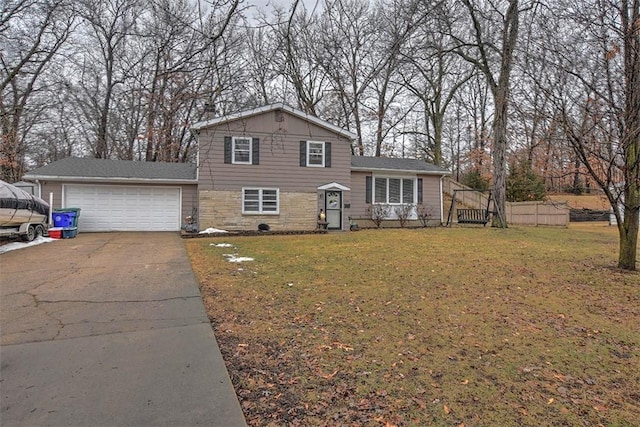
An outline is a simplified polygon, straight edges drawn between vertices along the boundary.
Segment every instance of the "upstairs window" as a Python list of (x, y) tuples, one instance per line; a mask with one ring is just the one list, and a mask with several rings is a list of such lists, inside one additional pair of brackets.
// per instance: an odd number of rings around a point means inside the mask
[(324, 142), (307, 141), (307, 166), (314, 167), (324, 167)]
[(331, 167), (331, 142), (311, 141), (300, 141), (300, 167), (317, 167), (321, 168), (325, 167), (327, 168)]
[(233, 142), (233, 147), (232, 151), (233, 155), (232, 163), (251, 164), (252, 162), (251, 156), (252, 152), (251, 142), (252, 143), (251, 138), (241, 137), (233, 137), (232, 144)]
[(259, 139), (246, 136), (226, 136), (224, 139), (224, 163), (231, 164), (250, 164), (255, 165), (259, 164)]

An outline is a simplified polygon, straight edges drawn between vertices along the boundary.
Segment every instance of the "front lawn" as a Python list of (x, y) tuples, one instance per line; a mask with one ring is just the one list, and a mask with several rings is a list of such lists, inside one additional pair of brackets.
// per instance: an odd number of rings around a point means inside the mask
[[(640, 420), (640, 274), (615, 270), (618, 246), (616, 229), (599, 223), (563, 229), (547, 228), (455, 228), (376, 230), (318, 235), (192, 239), (186, 243), (214, 330), (249, 425), (468, 426), (633, 426)], [(239, 264), (226, 254), (255, 258)]]

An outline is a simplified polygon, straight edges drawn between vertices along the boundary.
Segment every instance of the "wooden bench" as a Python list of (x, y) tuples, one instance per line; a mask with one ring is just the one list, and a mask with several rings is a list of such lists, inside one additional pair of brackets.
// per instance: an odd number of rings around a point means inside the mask
[(457, 214), (458, 224), (479, 224), (486, 225), (489, 221), (489, 217), (490, 215), (488, 211), (483, 209), (457, 209)]

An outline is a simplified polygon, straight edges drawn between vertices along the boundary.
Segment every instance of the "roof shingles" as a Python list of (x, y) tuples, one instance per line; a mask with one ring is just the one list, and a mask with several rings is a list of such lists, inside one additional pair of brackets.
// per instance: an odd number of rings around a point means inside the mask
[(396, 158), (357, 156), (352, 156), (351, 161), (352, 170), (367, 170), (398, 171), (408, 171), (427, 174), (444, 175), (449, 175), (450, 171), (419, 159)]
[(196, 165), (187, 163), (172, 163), (115, 160), (84, 158), (75, 158), (71, 157), (51, 163), (48, 165), (31, 171), (26, 174), (24, 178), (31, 179), (58, 178), (94, 178), (144, 180), (185, 181), (195, 181), (197, 176)]

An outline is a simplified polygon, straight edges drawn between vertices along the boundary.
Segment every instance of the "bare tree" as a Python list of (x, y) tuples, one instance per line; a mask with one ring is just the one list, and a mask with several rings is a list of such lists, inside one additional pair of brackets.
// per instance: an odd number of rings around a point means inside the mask
[[(460, 43), (456, 51), (462, 57), (476, 66), (485, 77), (493, 97), (494, 109), (492, 128), (493, 138), (492, 153), (495, 205), (498, 211), (505, 212), (506, 166), (506, 157), (508, 146), (507, 128), (508, 122), (510, 91), (510, 81), (519, 29), (521, 13), (519, 0), (509, 0), (493, 2), (483, 2), (475, 0), (461, 0), (462, 5), (467, 11), (472, 30), (469, 39), (462, 35), (453, 35)], [(494, 215), (492, 222), (493, 227), (507, 227), (505, 215)], [(488, 18), (493, 15), (494, 21)]]
[(281, 9), (277, 10), (275, 15), (276, 25), (271, 25), (280, 49), (275, 58), (281, 65), (280, 71), (286, 82), (292, 87), (294, 96), (300, 109), (312, 115), (318, 115), (318, 105), (323, 99), (327, 86), (327, 75), (321, 64), (321, 53), (318, 48), (318, 38), (322, 31), (319, 25), (319, 17), (315, 14), (308, 12), (302, 2), (296, 0), (288, 11)]
[(448, 108), (455, 101), (457, 92), (465, 85), (475, 72), (474, 66), (466, 66), (459, 56), (450, 53), (455, 46), (443, 27), (447, 18), (444, 9), (445, 3), (443, 1), (437, 13), (430, 14), (430, 18), (423, 22), (419, 31), (410, 40), (406, 50), (402, 53), (404, 66), (400, 70), (403, 77), (403, 84), (410, 92), (421, 103), (424, 116), (423, 131), (416, 130), (411, 131), (415, 136), (425, 141), (421, 144), (421, 149), (426, 159), (439, 166), (444, 166), (445, 162), (443, 155), (444, 126)]
[(43, 111), (32, 103), (43, 88), (41, 84), (43, 73), (61, 47), (67, 40), (74, 24), (74, 14), (69, 2), (62, 0), (54, 1), (25, 0), (3, 3), (0, 22), (0, 163), (2, 179), (13, 182), (19, 180), (24, 172), (27, 152), (26, 142), (31, 126), (27, 121), (32, 121)]
[[(373, 46), (373, 52), (378, 55), (381, 62), (380, 71), (372, 78), (371, 89), (374, 95), (371, 103), (364, 100), (363, 105), (374, 119), (375, 138), (374, 143), (374, 154), (377, 158), (382, 155), (382, 147), (390, 132), (403, 122), (412, 109), (411, 101), (405, 101), (403, 94), (405, 90), (400, 71), (403, 61), (405, 47), (410, 41), (434, 8), (430, 2), (390, 0), (378, 2), (372, 12), (374, 21), (380, 23), (380, 37)], [(390, 110), (395, 110), (396, 114), (389, 114)]]
[(80, 14), (86, 24), (86, 30), (82, 36), (84, 40), (84, 54), (80, 59), (81, 79), (79, 83), (86, 101), (83, 109), (86, 119), (94, 123), (95, 131), (93, 153), (96, 158), (109, 158), (111, 154), (111, 143), (116, 137), (111, 131), (109, 120), (113, 113), (112, 109), (117, 86), (125, 84), (134, 66), (127, 57), (130, 40), (137, 32), (137, 21), (141, 17), (143, 10), (139, 0), (83, 0), (80, 6)]
[(113, 0), (103, 1), (85, 0), (81, 5), (83, 21), (82, 31), (74, 39), (74, 51), (68, 53), (76, 72), (67, 74), (64, 79), (73, 101), (77, 116), (82, 118), (80, 126), (94, 156), (101, 158), (113, 158), (176, 162), (193, 159), (195, 142), (188, 130), (190, 123), (201, 118), (205, 104), (214, 105), (231, 83), (237, 88), (244, 88), (243, 81), (238, 76), (243, 67), (228, 68), (237, 81), (221, 83), (216, 74), (233, 62), (221, 58), (235, 56), (237, 65), (243, 56), (238, 49), (241, 38), (232, 34), (227, 38), (223, 37), (232, 28), (239, 28), (237, 10), (240, 0), (223, 0), (208, 2), (204, 8), (199, 2), (158, 0), (143, 2), (136, 0)]
[(325, 2), (325, 10), (320, 23), (323, 30), (321, 34), (322, 52), (321, 63), (331, 82), (331, 89), (333, 97), (338, 103), (342, 119), (342, 125), (356, 133), (358, 137), (353, 151), (360, 155), (365, 155), (365, 146), (363, 140), (364, 123), (365, 119), (362, 110), (363, 99), (373, 80), (385, 65), (385, 59), (372, 50), (380, 35), (376, 23), (372, 18), (368, 1), (360, 0), (334, 0)]
[(255, 105), (271, 104), (276, 99), (283, 100), (284, 94), (278, 92), (279, 85), (277, 81), (278, 77), (286, 67), (281, 52), (280, 43), (276, 29), (269, 25), (261, 25), (257, 27), (252, 27), (245, 23), (245, 40), (246, 62), (244, 67), (247, 72), (247, 89)]
[[(229, 40), (223, 40), (223, 34), (230, 32), (230, 27), (236, 28), (239, 16), (235, 14), (240, 0), (214, 2), (210, 4), (206, 12), (191, 7), (192, 3), (185, 0), (156, 0), (150, 5), (149, 16), (145, 31), (148, 36), (147, 44), (150, 60), (150, 80), (144, 91), (147, 101), (147, 112), (145, 134), (146, 146), (145, 161), (183, 161), (187, 159), (192, 140), (187, 127), (197, 113), (203, 97), (212, 106), (216, 101), (210, 98), (212, 91), (207, 87), (211, 80), (211, 75), (220, 68), (213, 63), (221, 57), (220, 52), (227, 49), (226, 55), (232, 54)], [(222, 89), (219, 81), (214, 83), (214, 92), (220, 93)], [(234, 39), (239, 46), (238, 37), (230, 35), (228, 39)], [(241, 87), (242, 83), (238, 81), (236, 85)]]
[[(560, 3), (550, 12), (560, 18), (548, 30), (547, 47), (554, 49), (556, 74), (554, 82), (541, 85), (551, 96), (567, 141), (592, 179), (602, 190), (609, 200), (617, 220), (620, 240), (618, 263), (619, 269), (636, 270), (640, 201), (640, 1), (632, 0), (576, 2), (569, 0)], [(558, 30), (571, 27), (572, 32)]]

